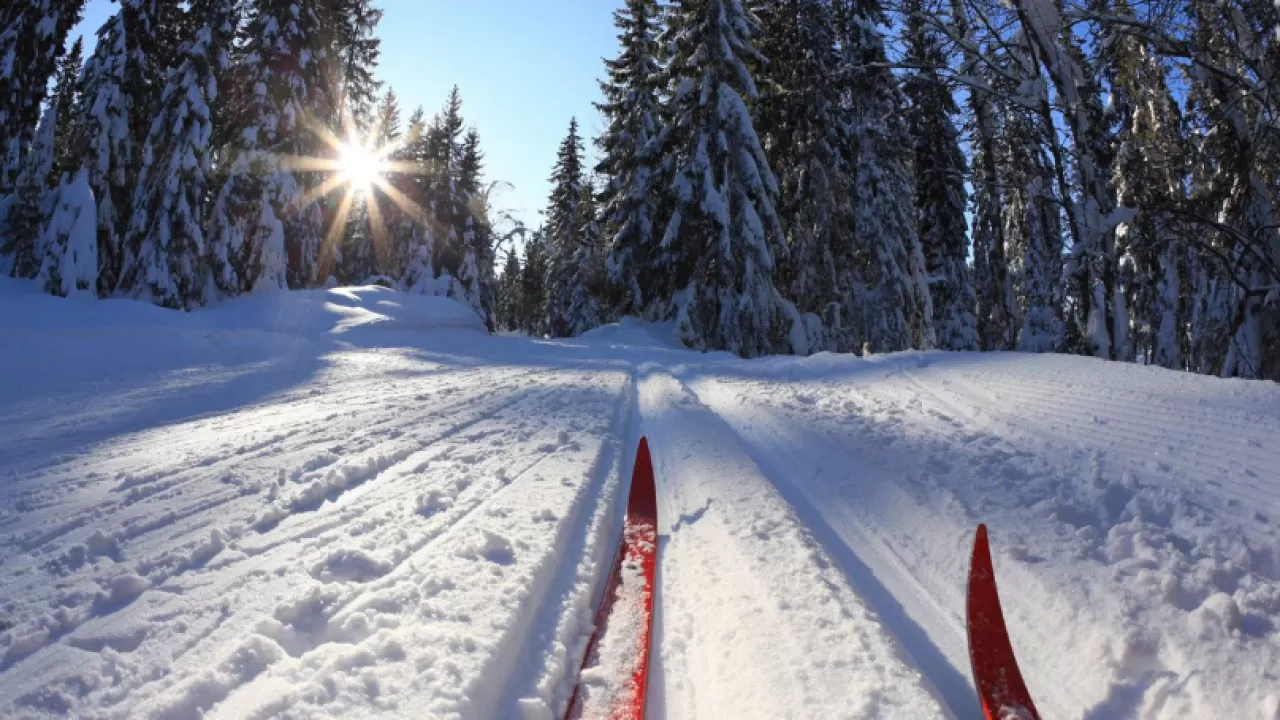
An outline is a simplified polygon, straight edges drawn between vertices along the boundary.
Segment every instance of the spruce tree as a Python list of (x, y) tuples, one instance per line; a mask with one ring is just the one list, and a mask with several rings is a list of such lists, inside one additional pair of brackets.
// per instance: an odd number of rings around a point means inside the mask
[(96, 294), (99, 285), (98, 274), (100, 263), (97, 255), (99, 246), (95, 214), (96, 204), (86, 169), (81, 169), (75, 176), (65, 178), (54, 195), (48, 221), (44, 225), (36, 244), (43, 254), (39, 276), (47, 293), (61, 296), (82, 293)]
[(481, 149), (479, 132), (472, 128), (466, 132), (461, 145), (455, 189), (457, 199), (455, 223), (463, 248), (462, 259), (456, 275), (462, 298), (479, 313), (492, 330), (495, 308), (495, 288), (493, 246), (493, 235), (488, 216), (487, 197), (483, 187), (484, 154)]
[(640, 314), (646, 306), (647, 291), (657, 290), (658, 282), (652, 275), (652, 262), (656, 250), (654, 232), (658, 213), (653, 185), (655, 160), (654, 153), (662, 126), (658, 96), (660, 72), (657, 38), (660, 9), (657, 0), (627, 0), (624, 6), (613, 13), (621, 50), (617, 59), (605, 61), (607, 77), (600, 85), (605, 101), (597, 105), (607, 124), (606, 130), (597, 142), (602, 156), (595, 170), (606, 179), (598, 199), (607, 239), (609, 302), (621, 314)]
[[(1119, 238), (1124, 265), (1133, 269), (1133, 282), (1129, 283), (1127, 303), (1132, 317), (1138, 359), (1167, 368), (1183, 367), (1183, 330), (1189, 318), (1183, 285), (1188, 272), (1187, 227), (1176, 215), (1177, 208), (1185, 205), (1189, 154), (1183, 150), (1185, 128), (1182, 113), (1169, 85), (1168, 72), (1146, 40), (1118, 28), (1109, 38), (1103, 51), (1104, 71), (1112, 91), (1109, 109), (1118, 122), (1115, 180), (1120, 205), (1136, 209), (1136, 218), (1120, 228)], [(1117, 0), (1115, 9), (1124, 15), (1130, 12), (1127, 3)]]
[(424, 206), (435, 228), (435, 245), (433, 255), (435, 276), (447, 276), (450, 281), (457, 276), (465, 255), (458, 220), (465, 213), (461, 206), (465, 203), (458, 192), (457, 181), (465, 122), (462, 116), (462, 101), (459, 90), (455, 85), (441, 111), (433, 119), (424, 136), (425, 185)]
[(820, 317), (827, 330), (826, 338), (811, 338), (810, 349), (854, 350), (853, 319), (842, 315), (847, 295), (853, 290), (852, 273), (854, 262), (851, 207), (851, 148), (843, 132), (848, 116), (833, 88), (839, 87), (844, 69), (837, 45), (833, 6), (821, 0), (772, 0), (762, 5), (763, 32), (762, 51), (772, 60), (767, 67), (768, 82), (756, 111), (757, 123), (766, 130), (766, 148), (780, 185), (779, 212), (789, 251), (774, 280), (800, 310)]
[(910, 166), (910, 137), (900, 119), (905, 113), (906, 102), (892, 73), (888, 70), (884, 39), (877, 28), (886, 24), (880, 0), (839, 0), (839, 25), (847, 77), (847, 96), (850, 107), (849, 138), (856, 150), (852, 173), (855, 192), (853, 204), (854, 247), (866, 263), (860, 289), (851, 295), (851, 314), (861, 314), (864, 346), (877, 353), (913, 348), (931, 348), (936, 344), (924, 256), (911, 202), (902, 199), (916, 197)]
[(402, 133), (399, 102), (394, 90), (389, 88), (382, 98), (377, 111), (372, 134), (372, 144), (374, 148), (380, 149), (392, 146), (401, 139)]
[(39, 242), (43, 224), (49, 216), (50, 204), (54, 198), (48, 187), (54, 166), (56, 128), (58, 124), (58, 105), (51, 102), (46, 109), (36, 136), (24, 159), (24, 163), (18, 178), (7, 220), (7, 239), (0, 242), (0, 259), (11, 276), (17, 278), (36, 278), (40, 272), (44, 251)]
[(922, 0), (911, 0), (908, 4), (907, 33), (909, 42), (905, 63), (914, 68), (906, 79), (904, 90), (911, 103), (908, 121), (914, 145), (915, 199), (921, 245), (925, 256), (938, 347), (946, 350), (975, 351), (979, 349), (975, 315), (976, 299), (966, 263), (969, 247), (965, 214), (967, 199), (965, 180), (967, 170), (957, 131), (950, 118), (958, 111), (950, 89), (941, 79), (938, 70), (947, 64), (937, 37), (926, 27)]
[(340, 117), (334, 118), (334, 127), (344, 127), (349, 123), (350, 129), (363, 136), (372, 130), (381, 82), (376, 79), (375, 74), (381, 52), (381, 41), (375, 31), (385, 12), (375, 6), (371, 0), (325, 0), (326, 21), (323, 28), (332, 34), (332, 51), (328, 54), (330, 86), (339, 103), (336, 108)]
[(33, 139), (51, 78), (57, 69), (59, 59), (64, 53), (66, 36), (80, 20), (85, 0), (13, 0), (0, 9), (0, 197), (9, 192), (15, 187), (26, 149)]
[(560, 144), (555, 164), (549, 181), (552, 188), (546, 213), (545, 239), (548, 246), (546, 323), (553, 337), (562, 337), (571, 335), (573, 324), (569, 315), (572, 299), (580, 290), (574, 285), (580, 278), (574, 265), (583, 245), (580, 205), (583, 193), (583, 143), (578, 131), (577, 118), (570, 121), (568, 134)]
[(79, 138), (75, 144), (76, 153), (87, 170), (87, 177), (97, 203), (96, 219), (98, 224), (98, 293), (103, 296), (113, 293), (121, 284), (127, 254), (133, 250), (125, 245), (132, 199), (142, 161), (142, 145), (154, 114), (154, 97), (161, 86), (163, 53), (158, 39), (162, 17), (160, 0), (121, 0), (120, 10), (99, 29), (97, 44), (84, 69), (80, 92), (85, 113)]
[(323, 220), (320, 206), (305, 196), (319, 181), (294, 163), (295, 158), (314, 157), (322, 151), (313, 125), (332, 115), (332, 98), (325, 85), (324, 68), (328, 50), (322, 46), (317, 0), (254, 0), (243, 34), (242, 57), (232, 76), (234, 106), (227, 115), (228, 135), (237, 145), (226, 163), (226, 179), (214, 204), (210, 236), (219, 288), (225, 293), (247, 292), (256, 289), (306, 287), (314, 282), (323, 235)]
[(80, 132), (82, 120), (85, 110), (82, 104), (79, 91), (81, 73), (83, 69), (83, 38), (77, 38), (68, 52), (60, 62), (52, 100), (57, 109), (58, 122), (54, 140), (54, 165), (50, 182), (55, 185), (64, 173), (71, 173), (78, 167), (79, 159), (76, 155), (75, 142)]
[(436, 294), (436, 262), (435, 257), (436, 237), (440, 227), (433, 214), (433, 205), (430, 195), (433, 186), (429, 146), (432, 141), (430, 130), (426, 123), (424, 111), (419, 107), (411, 114), (403, 147), (395, 153), (394, 159), (410, 172), (393, 174), (389, 184), (403, 196), (402, 207), (397, 205), (391, 227), (392, 244), (398, 267), (396, 273), (401, 289), (422, 294)]
[(525, 256), (521, 277), (521, 324), (524, 330), (537, 338), (548, 332), (545, 312), (547, 293), (545, 281), (547, 273), (548, 257), (544, 230), (540, 229), (530, 235), (525, 247)]
[(658, 192), (664, 217), (654, 269), (659, 284), (646, 298), (648, 316), (675, 320), (681, 339), (698, 350), (724, 349), (748, 357), (788, 350), (784, 304), (771, 279), (776, 259), (784, 253), (783, 235), (775, 208), (778, 186), (753, 123), (749, 105), (758, 95), (751, 67), (765, 61), (752, 43), (760, 27), (757, 17), (738, 0), (680, 0), (671, 7), (665, 39), (672, 53), (662, 81), (672, 92), (667, 110), (670, 120), (658, 161), (662, 169)]
[(569, 287), (565, 308), (566, 334), (570, 336), (578, 336), (603, 324), (609, 315), (600, 302), (604, 295), (605, 268), (594, 188), (590, 182), (584, 182), (576, 219), (577, 231), (577, 246), (570, 260)]
[(179, 46), (180, 65), (169, 71), (165, 88), (142, 155), (143, 163), (132, 205), (133, 212), (129, 230), (129, 247), (133, 248), (130, 265), (125, 269), (125, 281), (135, 294), (172, 308), (190, 308), (204, 302), (210, 274), (204, 233), (205, 205), (211, 171), (212, 104), (217, 100), (216, 78), (234, 39), (236, 0), (192, 0), (189, 19), (201, 27)]
[(522, 284), (522, 271), (517, 253), (513, 250), (508, 252), (499, 286), (496, 317), (496, 324), (498, 328), (510, 331), (521, 329)]

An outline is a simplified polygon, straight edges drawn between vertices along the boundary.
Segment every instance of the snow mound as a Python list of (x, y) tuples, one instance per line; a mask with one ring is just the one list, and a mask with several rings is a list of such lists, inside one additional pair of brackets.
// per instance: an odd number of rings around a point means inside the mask
[(346, 341), (356, 330), (471, 330), (487, 332), (482, 320), (474, 311), (449, 298), (408, 294), (376, 286), (265, 293), (243, 297), (190, 313), (177, 312), (146, 303), (127, 300), (95, 300), (81, 296), (64, 299), (42, 293), (37, 283), (0, 278), (0, 328), (44, 331), (91, 330), (99, 333), (109, 328), (146, 328), (207, 331), (254, 331), (311, 337), (341, 334)]
[(689, 350), (679, 338), (679, 334), (674, 322), (651, 323), (632, 317), (623, 317), (620, 322), (602, 326), (582, 334), (581, 339), (605, 345), (615, 346), (645, 347), (659, 349)]
[(238, 299), (204, 312), (210, 322), (219, 329), (254, 329), (268, 332), (305, 335), (347, 334), (359, 329), (398, 330), (463, 329), (486, 331), (483, 321), (474, 311), (449, 298), (408, 294), (377, 286), (356, 287), (258, 294)]

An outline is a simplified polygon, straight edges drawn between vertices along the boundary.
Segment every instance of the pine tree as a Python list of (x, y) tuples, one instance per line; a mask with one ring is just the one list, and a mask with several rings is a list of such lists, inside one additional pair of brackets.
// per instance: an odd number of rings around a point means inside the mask
[(77, 38), (71, 49), (60, 61), (53, 98), (53, 102), (57, 109), (58, 122), (54, 139), (54, 164), (50, 184), (56, 184), (63, 173), (69, 173), (78, 168), (79, 159), (76, 155), (75, 140), (81, 131), (81, 124), (84, 111), (79, 93), (80, 77), (83, 67), (83, 38)]
[(1260, 160), (1271, 157), (1260, 144), (1269, 115), (1249, 89), (1249, 85), (1215, 69), (1223, 56), (1246, 61), (1274, 78), (1280, 58), (1261, 58), (1259, 39), (1272, 31), (1280, 13), (1261, 6), (1246, 14), (1228, 6), (1197, 4), (1194, 9), (1197, 56), (1192, 75), (1193, 122), (1200, 127), (1199, 151), (1193, 181), (1193, 206), (1206, 236), (1200, 243), (1193, 284), (1192, 357), (1197, 370), (1227, 376), (1280, 379), (1280, 353), (1280, 337), (1280, 306), (1275, 288), (1280, 284), (1280, 241), (1276, 212)]
[(672, 55), (662, 81), (672, 92), (667, 110), (670, 121), (658, 161), (663, 170), (657, 190), (665, 213), (653, 275), (661, 282), (646, 298), (648, 316), (675, 320), (682, 340), (697, 350), (723, 349), (748, 357), (788, 350), (785, 305), (771, 281), (776, 259), (784, 254), (783, 235), (775, 208), (778, 185), (757, 135), (748, 105), (758, 97), (750, 66), (765, 62), (751, 41), (759, 29), (758, 19), (737, 0), (681, 0), (671, 7), (665, 41)]
[(133, 203), (133, 213), (129, 231), (129, 247), (135, 249), (125, 270), (125, 283), (138, 295), (151, 298), (155, 303), (174, 308), (191, 308), (205, 301), (210, 274), (204, 235), (205, 203), (211, 169), (212, 104), (217, 100), (216, 78), (219, 66), (225, 63), (234, 36), (236, 0), (192, 0), (188, 14), (202, 27), (180, 46), (181, 65), (169, 71), (166, 85), (142, 155), (143, 162)]
[(544, 336), (548, 331), (545, 308), (547, 300), (547, 290), (545, 282), (548, 266), (548, 257), (544, 230), (540, 229), (530, 235), (525, 247), (525, 256), (521, 278), (521, 305), (522, 327), (532, 336)]
[(1017, 0), (1013, 4), (1031, 52), (1056, 90), (1071, 140), (1070, 147), (1080, 198), (1067, 218), (1073, 241), (1068, 271), (1079, 290), (1077, 300), (1086, 324), (1085, 337), (1095, 356), (1110, 359), (1127, 359), (1129, 350), (1128, 321), (1123, 292), (1117, 283), (1117, 259), (1115, 242), (1116, 202), (1112, 173), (1114, 147), (1105, 116), (1100, 77), (1053, 4), (1039, 0)]
[[(1169, 87), (1167, 72), (1148, 44), (1130, 32), (1116, 31), (1104, 46), (1104, 69), (1113, 92), (1109, 110), (1119, 123), (1115, 184), (1120, 204), (1138, 209), (1134, 221), (1121, 226), (1120, 240), (1124, 265), (1132, 267), (1135, 276), (1126, 300), (1134, 319), (1135, 340), (1141, 360), (1168, 368), (1182, 368), (1182, 330), (1189, 319), (1182, 286), (1187, 273), (1186, 227), (1175, 216), (1175, 209), (1186, 203), (1187, 155), (1182, 149), (1185, 128), (1180, 108)], [(1116, 12), (1130, 14), (1127, 3), (1117, 0)]]
[(70, 31), (80, 20), (85, 0), (19, 0), (6, 3), (0, 11), (0, 197), (15, 187), (25, 151), (33, 139), (51, 78), (65, 49), (65, 40)]
[(862, 287), (851, 296), (850, 314), (861, 313), (865, 348), (877, 353), (913, 348), (932, 348), (936, 342), (923, 252), (911, 202), (901, 200), (916, 197), (910, 170), (910, 138), (897, 118), (903, 117), (906, 101), (888, 67), (883, 38), (876, 29), (886, 21), (879, 0), (841, 0), (839, 23), (848, 78), (848, 99), (851, 115), (849, 130), (856, 153), (853, 167), (855, 248), (866, 259)]
[(381, 52), (381, 40), (375, 33), (385, 11), (374, 6), (371, 0), (326, 0), (324, 7), (331, 15), (326, 16), (325, 29), (333, 34), (332, 51), (328, 56), (332, 66), (329, 70), (331, 93), (339, 100), (338, 117), (333, 118), (335, 126), (348, 127), (362, 136), (371, 133), (381, 82), (374, 77)]
[(7, 240), (0, 243), (0, 256), (12, 278), (35, 278), (39, 274), (45, 250), (39, 243), (43, 223), (49, 215), (53, 198), (49, 188), (54, 162), (56, 129), (58, 125), (58, 105), (51, 102), (46, 109), (37, 134), (24, 159), (24, 164), (18, 178), (7, 220)]
[[(1001, 127), (996, 93), (973, 88), (968, 94), (967, 108), (973, 141), (971, 147), (972, 272), (971, 277), (977, 301), (976, 316), (979, 343), (982, 350), (1012, 350), (1016, 342), (1016, 312), (1013, 289), (1009, 278), (1003, 222), (1004, 217), (1002, 183), (999, 171)], [(975, 77), (989, 87), (994, 84), (990, 51), (983, 47), (974, 24), (981, 28), (987, 25), (983, 18), (972, 23), (970, 7), (962, 0), (951, 0), (952, 15), (963, 49), (963, 61), (957, 73)]]
[(333, 115), (331, 99), (325, 84), (326, 49), (321, 46), (320, 21), (315, 0), (255, 0), (243, 33), (242, 58), (232, 76), (234, 106), (228, 114), (226, 135), (236, 141), (236, 150), (226, 161), (226, 179), (215, 202), (208, 232), (220, 291), (231, 294), (259, 289), (305, 287), (315, 282), (324, 227), (321, 208), (305, 196), (316, 180), (293, 166), (289, 159), (311, 157), (320, 153), (320, 144), (311, 125)]
[(81, 169), (74, 177), (65, 179), (57, 190), (48, 220), (36, 244), (44, 251), (39, 275), (47, 292), (61, 297), (77, 293), (96, 293), (99, 283), (97, 275), (99, 270), (96, 202), (89, 182), (87, 169)]
[(432, 141), (423, 110), (419, 107), (411, 114), (403, 147), (395, 153), (394, 159), (412, 171), (408, 173), (397, 173), (390, 179), (390, 185), (406, 199), (393, 212), (390, 234), (397, 263), (396, 275), (401, 289), (422, 294), (436, 294), (436, 282), (435, 240), (439, 225), (433, 215), (430, 194), (432, 187), (429, 145)]
[(125, 243), (129, 220), (129, 210), (142, 160), (141, 149), (154, 112), (154, 97), (162, 85), (163, 57), (159, 42), (161, 14), (158, 9), (159, 0), (121, 0), (121, 8), (98, 32), (97, 44), (84, 69), (80, 91), (85, 112), (80, 135), (75, 144), (77, 154), (88, 171), (87, 177), (98, 204), (96, 215), (98, 226), (98, 293), (103, 296), (113, 293), (121, 284), (127, 254), (132, 250)]
[(395, 145), (402, 137), (399, 101), (393, 89), (388, 89), (382, 99), (377, 111), (372, 136), (372, 144), (374, 148), (380, 149)]
[(854, 322), (841, 314), (846, 296), (852, 291), (853, 249), (850, 174), (851, 149), (843, 132), (848, 114), (831, 88), (839, 87), (843, 69), (837, 45), (833, 7), (823, 0), (772, 0), (760, 6), (763, 20), (762, 51), (772, 60), (767, 67), (768, 79), (756, 112), (757, 124), (766, 130), (766, 149), (780, 184), (779, 211), (789, 250), (774, 279), (801, 311), (822, 318), (829, 338), (814, 338), (809, 349), (816, 350), (827, 344), (833, 349), (852, 350), (856, 343), (851, 338)]
[(655, 246), (656, 200), (652, 183), (654, 176), (654, 153), (661, 129), (658, 89), (660, 73), (656, 35), (659, 28), (659, 6), (656, 0), (629, 0), (613, 14), (621, 50), (616, 60), (605, 60), (607, 79), (600, 84), (605, 101), (596, 106), (607, 122), (607, 128), (598, 141), (602, 157), (595, 170), (606, 179), (598, 199), (608, 239), (608, 257), (609, 303), (623, 314), (639, 314), (647, 305), (647, 290), (657, 289), (657, 280), (651, 276)]
[(512, 331), (521, 329), (521, 308), (523, 303), (521, 282), (522, 278), (522, 271), (518, 256), (514, 250), (508, 252), (499, 286), (496, 317), (496, 325), (501, 329)]
[(488, 196), (483, 186), (484, 155), (481, 149), (479, 132), (473, 128), (467, 131), (462, 142), (456, 187), (461, 203), (458, 209), (461, 215), (458, 223), (464, 249), (463, 261), (458, 274), (458, 280), (470, 305), (474, 307), (492, 330), (494, 320), (496, 285), (494, 270), (493, 231), (489, 221)]
[(564, 317), (566, 321), (566, 335), (578, 336), (603, 324), (607, 315), (601, 304), (601, 299), (604, 295), (605, 267), (601, 238), (597, 217), (598, 212), (594, 189), (590, 182), (584, 182), (575, 220), (577, 227), (577, 246), (570, 260), (568, 288)]
[(577, 118), (571, 120), (568, 133), (560, 145), (552, 174), (549, 181), (552, 188), (545, 216), (546, 220), (545, 235), (548, 247), (546, 322), (554, 338), (571, 335), (572, 321), (569, 315), (572, 298), (580, 291), (574, 284), (579, 278), (574, 265), (583, 244), (580, 207), (583, 191), (583, 142), (578, 133)]
[(950, 118), (958, 111), (950, 91), (937, 72), (947, 64), (937, 37), (926, 29), (923, 1), (912, 0), (908, 4), (907, 28), (909, 44), (905, 62), (915, 68), (906, 81), (904, 90), (911, 103), (908, 121), (914, 143), (914, 161), (917, 210), (921, 245), (924, 253), (933, 308), (938, 347), (947, 350), (975, 351), (979, 349), (975, 315), (976, 299), (966, 263), (969, 248), (965, 215), (967, 196), (965, 188), (966, 162), (960, 146), (958, 133)]
[(986, 246), (983, 255), (989, 278), (981, 305), (986, 309), (983, 340), (987, 349), (1014, 349), (1029, 352), (1071, 351), (1077, 343), (1067, 344), (1063, 312), (1063, 235), (1052, 160), (1046, 156), (1046, 146), (1057, 139), (1049, 130), (1052, 123), (1049, 97), (1043, 84), (1035, 81), (1039, 72), (1026, 42), (1010, 43), (1002, 59), (1004, 73), (992, 82), (992, 87), (1007, 98), (994, 109), (1002, 137), (992, 146), (995, 174), (1000, 184), (990, 201), (999, 211), (999, 225), (994, 236), (1003, 239), (1003, 247)]
[(456, 220), (464, 213), (460, 206), (466, 203), (458, 194), (457, 180), (465, 122), (462, 116), (462, 102), (459, 90), (455, 85), (441, 111), (433, 120), (424, 137), (426, 181), (424, 206), (435, 227), (434, 268), (436, 276), (446, 276), (449, 281), (457, 277), (465, 254), (462, 238)]

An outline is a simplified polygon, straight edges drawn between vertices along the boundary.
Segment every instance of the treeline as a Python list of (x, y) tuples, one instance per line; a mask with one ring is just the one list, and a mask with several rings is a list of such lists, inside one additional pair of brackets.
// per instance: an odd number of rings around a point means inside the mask
[[(493, 253), (479, 136), (466, 127), (457, 90), (432, 120), (416, 109), (402, 128), (397, 96), (374, 79), (380, 52), (376, 29), (383, 13), (368, 0), (122, 0), (118, 10), (98, 31), (94, 52), (85, 60), (79, 40), (64, 52), (67, 36), (80, 19), (85, 0), (30, 0), (0, 9), (0, 57), (17, 58), (0, 66), (0, 270), (15, 277), (38, 279), (50, 293), (134, 297), (181, 309), (256, 290), (376, 282), (414, 292), (450, 295), (472, 306), (490, 323), (494, 301)], [(383, 160), (395, 174), (368, 194), (344, 182), (338, 161), (348, 143), (391, 150)]]
[(501, 325), (570, 336), (625, 314), (675, 322), (691, 347), (729, 350), (742, 354), (885, 351), (918, 348), (1078, 353), (1220, 375), (1280, 379), (1280, 247), (1274, 206), (1279, 195), (1280, 11), (1270, 2), (1170, 0), (945, 0), (674, 0), (628, 0), (616, 16), (622, 52), (606, 63), (601, 110), (607, 123), (594, 173), (584, 162), (575, 124), (560, 151), (545, 225), (519, 258), (507, 257), (498, 304)]
[[(478, 137), (466, 132), (456, 93), (431, 122), (417, 112), (401, 131), (392, 93), (378, 103), (376, 10), (368, 0), (123, 0), (82, 69), (76, 48), (62, 52), (84, 0), (33, 0), (0, 9), (0, 56), (24, 60), (0, 64), (0, 270), (41, 280), (51, 292), (135, 296), (182, 308), (257, 289), (371, 281), (461, 298), (497, 325), (541, 334), (576, 335), (624, 315), (675, 322), (689, 346), (742, 354), (890, 351), (911, 348), (1078, 353), (1226, 376), (1280, 379), (1280, 244), (1275, 207), (1280, 191), (1280, 11), (1274, 3), (1237, 0), (630, 0), (616, 13), (621, 52), (606, 62), (599, 108), (606, 121), (592, 168), (576, 121), (559, 150), (543, 225), (505, 258), (499, 281)], [(349, 127), (396, 147), (387, 181), (366, 199), (343, 195), (324, 168), (337, 152), (327, 133)]]

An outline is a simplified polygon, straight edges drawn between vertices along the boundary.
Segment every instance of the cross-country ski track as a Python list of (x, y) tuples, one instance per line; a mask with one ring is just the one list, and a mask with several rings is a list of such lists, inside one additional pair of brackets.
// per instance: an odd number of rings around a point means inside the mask
[(1006, 618), (1027, 685), (1045, 718), (1280, 718), (1280, 385), (1214, 379), (1080, 357), (933, 353), (744, 360), (671, 348), (662, 327), (628, 323), (564, 341), (486, 336), (440, 308), (414, 309), (398, 296), (368, 288), (256, 298), (185, 316), (127, 303), (99, 303), (90, 318), (75, 303), (12, 291), (0, 330), (24, 351), (0, 356), (0, 718), (561, 718), (573, 692), (617, 541), (636, 445), (643, 434), (651, 445), (658, 494), (659, 550), (648, 718), (972, 718), (978, 715), (965, 639), (965, 576), (976, 524), (988, 523)]

